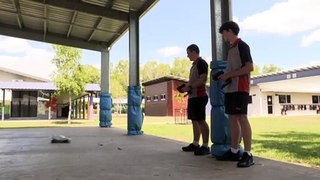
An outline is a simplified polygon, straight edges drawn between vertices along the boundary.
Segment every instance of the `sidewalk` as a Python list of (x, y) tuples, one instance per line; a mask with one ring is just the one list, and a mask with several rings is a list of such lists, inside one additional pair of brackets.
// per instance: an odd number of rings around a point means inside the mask
[[(13, 179), (18, 180), (32, 180), (36, 179), (43, 180), (70, 180), (81, 179), (90, 180), (135, 179), (139, 180), (144, 179), (179, 179), (188, 180), (194, 179), (198, 180), (203, 179), (235, 180), (239, 179), (248, 180), (316, 180), (320, 179), (320, 169), (310, 168), (259, 158), (255, 158), (256, 165), (249, 168), (237, 168), (235, 162), (225, 162), (217, 161), (209, 155), (208, 156), (196, 157), (192, 153), (182, 152), (180, 147), (186, 144), (184, 143), (148, 135), (136, 136), (127, 136), (126, 131), (114, 128), (85, 127), (87, 128), (37, 128), (15, 129), (0, 129), (0, 179), (3, 180)], [(72, 138), (71, 144), (50, 144), (51, 136), (60, 134)]]

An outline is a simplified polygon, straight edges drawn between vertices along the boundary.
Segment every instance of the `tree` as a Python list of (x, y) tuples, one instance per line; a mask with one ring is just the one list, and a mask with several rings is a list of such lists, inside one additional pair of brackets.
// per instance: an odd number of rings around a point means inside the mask
[(95, 67), (91, 65), (85, 64), (87, 65), (81, 65), (84, 72), (85, 82), (87, 83), (100, 84), (101, 80), (100, 73), (99, 69), (98, 69)]
[(175, 58), (174, 60), (173, 67), (171, 69), (171, 74), (175, 76), (188, 79), (190, 70), (192, 63), (186, 58)]
[(170, 66), (167, 64), (159, 64), (155, 61), (148, 61), (141, 69), (141, 78), (143, 81), (147, 81), (164, 76), (169, 75), (170, 73)]
[(71, 122), (71, 110), (72, 96), (78, 96), (84, 92), (85, 84), (85, 78), (83, 75), (83, 69), (80, 64), (81, 53), (82, 54), (81, 50), (76, 48), (58, 45), (53, 45), (53, 49), (55, 50), (55, 56), (52, 61), (56, 68), (57, 69), (53, 76), (53, 80), (58, 89), (57, 94), (67, 94), (69, 98), (69, 103), (68, 124), (72, 123)]
[(256, 76), (260, 74), (260, 67), (258, 65), (254, 64), (254, 69), (251, 73), (251, 76)]
[(125, 98), (127, 97), (129, 77), (129, 64), (127, 60), (120, 60), (117, 65), (113, 68), (111, 70), (111, 75), (110, 79), (111, 83), (110, 89), (113, 98)]
[(277, 72), (282, 70), (283, 69), (273, 64), (269, 64), (271, 65), (267, 65), (263, 66), (262, 71), (263, 74), (274, 72)]

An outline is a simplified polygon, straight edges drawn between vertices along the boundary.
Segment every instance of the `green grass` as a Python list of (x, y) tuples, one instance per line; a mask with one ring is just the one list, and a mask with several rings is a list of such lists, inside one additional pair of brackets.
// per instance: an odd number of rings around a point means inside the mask
[[(281, 161), (295, 163), (307, 166), (320, 167), (320, 118), (319, 114), (314, 116), (291, 116), (269, 117), (252, 117), (250, 118), (253, 134), (252, 152), (257, 156)], [(192, 128), (191, 124), (185, 125), (175, 125), (173, 117), (146, 117), (144, 122), (143, 129), (144, 133), (185, 142), (190, 142), (192, 139)], [(126, 117), (118, 117), (113, 122), (113, 126), (126, 129)], [(207, 119), (209, 124), (210, 116)]]
[[(300, 164), (307, 166), (320, 167), (320, 118), (319, 114), (314, 116), (292, 116), (270, 117), (252, 117), (250, 120), (253, 132), (253, 138), (252, 151), (256, 157), (257, 156), (282, 161)], [(182, 141), (187, 143), (192, 140), (192, 128), (191, 124), (182, 125), (174, 124), (174, 117), (145, 117), (142, 130), (147, 134)], [(0, 121), (0, 128), (17, 128), (40, 127), (75, 127), (98, 126), (99, 122), (97, 120), (93, 121), (83, 120), (74, 120), (70, 126), (64, 121)], [(127, 117), (114, 115), (112, 121), (113, 127), (127, 129)], [(208, 124), (210, 118), (208, 117)]]
[(297, 163), (305, 165), (315, 166), (320, 167), (320, 115), (316, 116), (291, 116), (267, 118), (251, 118), (251, 122), (253, 131), (253, 151), (257, 156), (279, 160), (288, 162)]

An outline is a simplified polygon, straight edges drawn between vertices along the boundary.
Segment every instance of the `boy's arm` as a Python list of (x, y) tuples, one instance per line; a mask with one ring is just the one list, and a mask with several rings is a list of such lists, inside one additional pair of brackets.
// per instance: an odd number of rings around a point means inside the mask
[(251, 62), (246, 62), (244, 66), (241, 69), (237, 70), (232, 70), (225, 73), (218, 77), (218, 79), (222, 80), (226, 80), (231, 78), (234, 77), (240, 76), (243, 75), (248, 74), (252, 71), (253, 71), (254, 67), (253, 69), (253, 63)]

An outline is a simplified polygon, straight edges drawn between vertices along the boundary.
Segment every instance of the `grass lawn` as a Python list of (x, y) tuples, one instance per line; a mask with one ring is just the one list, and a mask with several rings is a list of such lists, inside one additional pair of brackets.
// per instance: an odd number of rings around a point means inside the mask
[[(282, 161), (295, 163), (308, 166), (320, 167), (320, 118), (319, 114), (314, 116), (292, 116), (270, 117), (251, 117), (250, 120), (253, 132), (253, 142), (252, 153), (256, 156)], [(174, 117), (145, 117), (142, 130), (143, 130), (145, 134), (153, 135), (176, 140), (188, 143), (192, 141), (192, 128), (191, 124), (181, 125), (174, 124)], [(83, 120), (73, 121), (71, 125), (69, 125), (64, 121), (0, 121), (0, 128), (14, 128), (37, 127), (75, 127), (98, 126), (99, 122), (97, 120), (93, 121)], [(127, 116), (115, 116), (114, 114), (112, 122), (114, 127), (125, 129), (127, 128)], [(208, 116), (207, 121), (209, 122), (210, 118)]]
[[(313, 166), (320, 167), (320, 118), (319, 114), (314, 116), (295, 116), (261, 117), (251, 117), (250, 120), (253, 132), (253, 136), (252, 153), (256, 156), (277, 160), (305, 165), (308, 166)], [(143, 128), (144, 133), (190, 143), (192, 139), (192, 128), (191, 124), (183, 125), (175, 125), (173, 117), (145, 117)], [(113, 121), (113, 126), (126, 129), (126, 117), (116, 118)], [(207, 118), (208, 121), (211, 118)]]

